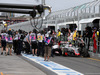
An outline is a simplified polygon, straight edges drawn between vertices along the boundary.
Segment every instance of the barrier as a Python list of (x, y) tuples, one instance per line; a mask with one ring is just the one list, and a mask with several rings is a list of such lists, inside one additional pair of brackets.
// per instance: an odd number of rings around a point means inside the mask
[(90, 42), (89, 51), (92, 52), (93, 52), (93, 40), (94, 39), (90, 38)]
[[(87, 49), (91, 52), (93, 52), (93, 40), (94, 39), (90, 38), (90, 42), (89, 43), (89, 38), (85, 38), (86, 49)], [(95, 53), (100, 53), (100, 42), (98, 37), (96, 41), (97, 45), (97, 52)], [(89, 49), (88, 47), (89, 44)]]
[(100, 42), (98, 37), (97, 42), (97, 52), (100, 53)]

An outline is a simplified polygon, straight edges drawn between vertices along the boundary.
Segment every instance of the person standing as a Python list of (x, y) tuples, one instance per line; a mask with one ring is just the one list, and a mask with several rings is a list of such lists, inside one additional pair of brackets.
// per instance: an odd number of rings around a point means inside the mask
[(1, 55), (3, 55), (3, 51), (6, 47), (6, 40), (7, 34), (5, 30), (4, 29), (1, 33)]
[(18, 50), (17, 55), (21, 55), (21, 52), (23, 48), (23, 37), (24, 39), (22, 32), (22, 30), (19, 30), (18, 41)]
[(33, 33), (30, 34), (30, 40), (32, 48), (32, 53), (34, 57), (34, 54), (37, 55), (37, 47), (38, 49), (37, 44), (37, 36), (36, 32), (37, 32), (34, 28)]
[(30, 38), (31, 30), (26, 36), (24, 39), (24, 42), (26, 47), (26, 51), (25, 51), (28, 55), (30, 51), (30, 44), (31, 46)]
[(73, 34), (69, 28), (68, 39), (68, 40), (70, 43), (73, 39)]
[(9, 29), (8, 34), (13, 35), (11, 29)]
[(97, 49), (96, 38), (96, 28), (94, 28), (93, 37), (92, 35), (93, 43), (94, 43), (93, 46), (93, 51), (95, 54)]
[(45, 44), (45, 48), (44, 57), (44, 61), (46, 61), (46, 58), (48, 62), (49, 60), (49, 58), (51, 54), (51, 48), (53, 43), (52, 42), (52, 36), (51, 38), (50, 33), (47, 32), (47, 34), (45, 34), (44, 40)]
[(42, 35), (42, 32), (39, 32), (37, 35), (38, 45), (38, 49), (37, 56), (38, 56), (42, 53), (43, 56), (43, 41), (44, 35)]
[[(7, 57), (7, 53), (8, 54), (12, 55), (12, 51), (13, 41), (13, 36), (12, 35), (8, 33), (7, 36), (6, 41), (7, 41), (6, 54)], [(10, 53), (8, 53), (8, 49), (10, 48)]]
[(76, 32), (77, 34), (76, 28), (73, 33), (73, 41), (75, 47), (76, 45), (76, 41), (75, 43), (76, 39)]
[(85, 31), (83, 35), (83, 39), (84, 39), (86, 43), (86, 47), (88, 51), (89, 49), (90, 43), (90, 39), (92, 36), (92, 31), (91, 27), (87, 26), (85, 29)]
[(18, 43), (19, 35), (18, 31), (16, 31), (14, 37), (14, 53), (18, 53)]
[(58, 28), (58, 31), (57, 36), (59, 42), (60, 40), (60, 38), (61, 32)]

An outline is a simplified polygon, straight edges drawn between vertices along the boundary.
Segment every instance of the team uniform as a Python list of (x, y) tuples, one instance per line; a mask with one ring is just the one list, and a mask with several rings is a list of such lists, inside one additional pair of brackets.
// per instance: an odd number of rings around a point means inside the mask
[(35, 33), (31, 33), (30, 35), (31, 45), (33, 50), (34, 48), (34, 50), (38, 48), (37, 45), (37, 41), (36, 34)]
[(24, 36), (25, 35), (21, 34), (20, 35), (19, 44), (18, 42), (19, 46), (18, 44), (19, 50), (18, 54), (20, 55), (21, 53), (22, 50), (23, 52), (23, 42)]
[(19, 33), (18, 35), (17, 33), (14, 37), (14, 53), (17, 53), (18, 51), (18, 41), (20, 37)]
[(22, 48), (23, 45), (22, 40), (22, 36), (21, 38), (22, 34), (18, 34), (18, 46), (17, 51), (17, 55), (20, 55), (23, 47)]
[(49, 57), (51, 55), (51, 51), (52, 43), (51, 45), (52, 39), (53, 38), (48, 35), (50, 34), (45, 34), (44, 40), (45, 44), (45, 50), (44, 55), (44, 59), (45, 61), (47, 56), (48, 58), (47, 60), (49, 60)]
[[(28, 54), (30, 51), (30, 44), (27, 42), (30, 40), (30, 35), (28, 33), (24, 39), (25, 47), (26, 47), (26, 51), (24, 51)], [(28, 40), (28, 41), (26, 40), (27, 38)]]
[(4, 49), (6, 46), (6, 42), (7, 34), (5, 33), (1, 33), (1, 45)]
[(43, 43), (44, 38), (43, 40), (44, 37), (45, 36), (40, 33), (37, 34), (38, 46), (38, 55), (37, 53), (38, 57), (42, 52), (42, 56), (44, 56)]
[(11, 49), (13, 45), (13, 39), (12, 35), (7, 34), (7, 39), (6, 37), (7, 44), (7, 48), (10, 48)]
[[(12, 54), (12, 49), (13, 43), (13, 39), (12, 35), (7, 34), (6, 40), (7, 44), (6, 51), (6, 56), (10, 54), (11, 56)], [(10, 47), (10, 52), (9, 50)]]

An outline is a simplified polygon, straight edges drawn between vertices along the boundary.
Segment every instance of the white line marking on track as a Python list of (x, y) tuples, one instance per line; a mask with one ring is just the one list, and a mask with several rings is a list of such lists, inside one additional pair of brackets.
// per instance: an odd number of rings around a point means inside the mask
[(44, 61), (44, 59), (40, 57), (30, 55), (24, 54), (21, 55), (24, 56), (24, 57), (29, 59), (37, 63), (50, 70), (54, 72), (59, 75), (85, 75), (81, 73), (69, 68), (59, 64), (52, 61)]

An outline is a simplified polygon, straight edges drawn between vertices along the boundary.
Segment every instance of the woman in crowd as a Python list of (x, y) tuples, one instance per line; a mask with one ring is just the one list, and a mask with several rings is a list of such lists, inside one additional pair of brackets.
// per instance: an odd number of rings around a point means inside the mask
[[(13, 36), (8, 32), (6, 40), (7, 42), (6, 53), (6, 57), (8, 54), (12, 55), (12, 51), (13, 41)], [(8, 49), (10, 49), (10, 53), (8, 53)]]

